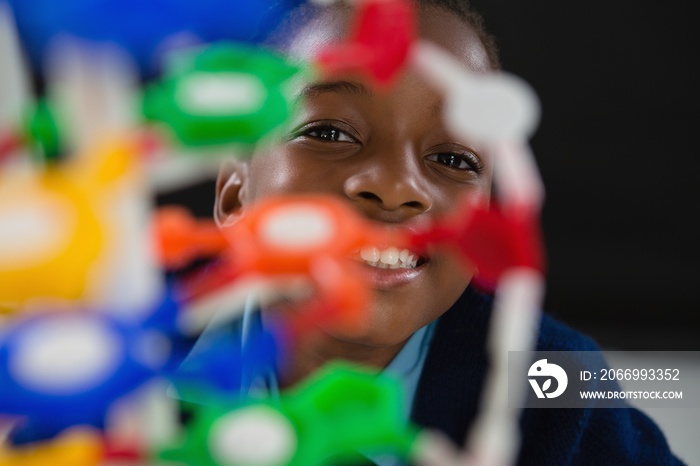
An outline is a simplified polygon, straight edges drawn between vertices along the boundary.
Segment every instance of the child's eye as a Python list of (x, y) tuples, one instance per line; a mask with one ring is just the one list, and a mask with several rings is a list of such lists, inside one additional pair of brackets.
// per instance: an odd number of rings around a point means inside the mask
[(440, 153), (436, 154), (427, 155), (427, 159), (453, 169), (460, 170), (480, 171), (481, 168), (478, 162), (474, 160), (466, 154), (444, 153)]
[(339, 129), (329, 125), (325, 125), (321, 126), (309, 127), (297, 133), (297, 136), (304, 136), (324, 141), (333, 142), (355, 142), (355, 139), (347, 133)]

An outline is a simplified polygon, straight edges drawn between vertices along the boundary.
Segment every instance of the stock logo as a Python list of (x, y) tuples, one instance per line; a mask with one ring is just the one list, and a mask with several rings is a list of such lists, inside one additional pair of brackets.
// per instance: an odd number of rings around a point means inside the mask
[[(538, 398), (555, 398), (561, 395), (566, 389), (568, 382), (568, 378), (566, 372), (559, 366), (555, 364), (547, 362), (547, 359), (540, 359), (532, 364), (528, 372), (529, 381)], [(552, 388), (552, 379), (556, 380), (556, 385)], [(542, 385), (540, 385), (539, 380), (542, 380)]]

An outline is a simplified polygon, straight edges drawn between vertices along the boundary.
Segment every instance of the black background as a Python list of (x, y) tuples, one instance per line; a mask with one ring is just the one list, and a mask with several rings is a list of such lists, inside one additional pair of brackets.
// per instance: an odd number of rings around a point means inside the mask
[(700, 232), (697, 203), (700, 199), (697, 179), (698, 131), (697, 29), (688, 13), (667, 2), (598, 0), (585, 2), (476, 0), (471, 3), (484, 14), (487, 27), (497, 36), (504, 69), (522, 77), (533, 86), (542, 100), (542, 121), (531, 143), (545, 182), (546, 196), (543, 219), (549, 266), (546, 310), (567, 322), (592, 334), (605, 346), (620, 349), (700, 350)]
[[(595, 337), (605, 348), (639, 350), (700, 350), (700, 235), (696, 160), (700, 143), (698, 139), (697, 42), (692, 17), (687, 11), (647, 0), (576, 2), (521, 0), (473, 0), (473, 5), (483, 13), (488, 28), (497, 36), (504, 69), (523, 78), (533, 86), (542, 101), (542, 119), (531, 143), (543, 177), (547, 196), (542, 217), (548, 259), (546, 311)], [(160, 196), (160, 202), (180, 202), (191, 205), (197, 215), (211, 216), (214, 183), (206, 182), (178, 192)]]

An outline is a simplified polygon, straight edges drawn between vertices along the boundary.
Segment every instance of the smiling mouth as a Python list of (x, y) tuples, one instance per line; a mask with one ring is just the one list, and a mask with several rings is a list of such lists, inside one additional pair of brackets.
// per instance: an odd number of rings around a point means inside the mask
[(414, 269), (421, 266), (426, 262), (425, 258), (407, 249), (402, 249), (392, 246), (383, 249), (373, 246), (365, 246), (358, 252), (357, 259), (366, 264), (372, 267), (382, 269)]

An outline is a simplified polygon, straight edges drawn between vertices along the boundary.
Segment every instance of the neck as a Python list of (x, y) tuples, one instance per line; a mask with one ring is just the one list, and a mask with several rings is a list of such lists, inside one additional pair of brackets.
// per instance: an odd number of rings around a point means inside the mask
[(284, 357), (288, 358), (282, 366), (279, 376), (280, 385), (284, 388), (292, 386), (301, 381), (329, 362), (340, 360), (359, 364), (371, 370), (381, 371), (388, 365), (404, 346), (406, 341), (390, 346), (374, 346), (357, 342), (341, 340), (322, 330), (307, 332), (299, 338), (294, 339), (292, 348)]

